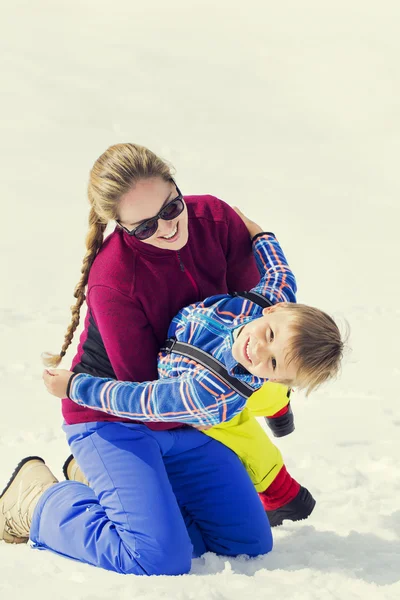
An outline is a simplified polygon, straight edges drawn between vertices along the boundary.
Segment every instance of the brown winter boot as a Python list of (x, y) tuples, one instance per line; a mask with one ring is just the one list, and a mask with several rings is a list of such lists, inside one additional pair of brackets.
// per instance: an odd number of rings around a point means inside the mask
[(0, 539), (8, 543), (26, 543), (28, 540), (33, 513), (38, 501), (44, 492), (58, 481), (45, 464), (42, 458), (33, 456), (23, 459), (17, 466), (9, 482), (0, 497)]
[(79, 466), (74, 456), (71, 454), (66, 460), (63, 466), (63, 472), (66, 479), (69, 480), (77, 481), (89, 486), (89, 483)]

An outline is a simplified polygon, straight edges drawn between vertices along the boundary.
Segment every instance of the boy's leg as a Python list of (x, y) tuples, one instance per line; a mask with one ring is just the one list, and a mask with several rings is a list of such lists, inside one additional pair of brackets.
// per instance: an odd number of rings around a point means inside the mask
[(268, 516), (271, 526), (274, 527), (282, 524), (284, 520), (288, 520), (295, 521), (307, 519), (314, 509), (316, 502), (308, 489), (302, 486), (295, 480), (291, 476), (287, 471), (285, 466), (283, 466), (275, 479), (269, 487), (263, 492), (259, 494), (261, 500)]
[[(272, 535), (267, 517), (252, 483), (238, 457), (227, 447), (193, 429), (174, 430), (176, 438), (175, 446), (163, 456), (168, 475), (180, 506), (190, 515), (201, 531), (206, 550), (220, 554), (233, 556), (241, 554), (255, 556), (269, 552), (272, 548)], [(202, 438), (208, 440), (199, 447), (198, 440)]]
[[(66, 481), (51, 488), (44, 493), (35, 510), (32, 523), (30, 537), (35, 547), (51, 550), (59, 554), (100, 567), (122, 573), (143, 574), (163, 574), (174, 575), (186, 573), (191, 569), (192, 546), (178, 505), (165, 470), (160, 444), (145, 426), (119, 423), (89, 423), (65, 427), (72, 450), (88, 479), (91, 487), (72, 481)], [(164, 436), (165, 442), (168, 448), (168, 436)]]
[(293, 478), (291, 476), (284, 465), (283, 465), (267, 489), (259, 493), (259, 495), (264, 507), (268, 511), (278, 509), (294, 499), (300, 491), (300, 484)]
[(221, 442), (232, 450), (237, 454), (244, 465), (257, 491), (262, 492), (267, 489), (274, 480), (284, 464), (280, 451), (271, 441), (261, 426), (247, 407), (243, 411), (231, 420), (203, 432)]
[[(271, 441), (266, 433), (250, 411), (246, 408), (232, 420), (205, 431), (207, 435), (219, 440), (230, 448), (239, 456), (259, 493), (260, 499), (269, 517), (271, 526), (281, 525), (283, 519), (298, 520), (307, 518), (315, 507), (315, 500), (306, 488), (302, 487), (288, 472), (283, 462), (282, 456), (279, 450)], [(284, 508), (283, 512), (278, 509)]]

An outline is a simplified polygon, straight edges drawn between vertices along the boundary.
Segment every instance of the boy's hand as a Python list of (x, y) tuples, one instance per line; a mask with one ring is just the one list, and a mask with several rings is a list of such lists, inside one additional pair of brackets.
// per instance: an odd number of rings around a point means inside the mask
[(252, 238), (257, 234), (263, 232), (263, 229), (257, 224), (249, 219), (241, 212), (239, 208), (235, 207), (233, 207), (233, 208), (238, 215), (242, 220), (247, 228), (251, 238)]
[(66, 397), (66, 393), (68, 384), (70, 377), (75, 373), (62, 369), (54, 369), (50, 371), (46, 369), (43, 372), (42, 378), (49, 393), (61, 399)]

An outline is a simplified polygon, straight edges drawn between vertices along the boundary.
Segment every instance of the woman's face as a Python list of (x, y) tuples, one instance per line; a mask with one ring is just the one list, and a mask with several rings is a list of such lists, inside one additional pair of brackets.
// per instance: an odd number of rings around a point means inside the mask
[[(129, 230), (134, 229), (144, 221), (156, 216), (164, 206), (178, 196), (178, 192), (174, 183), (166, 181), (159, 177), (138, 181), (131, 190), (121, 197), (118, 213), (118, 217), (120, 224)], [(142, 241), (142, 243), (169, 250), (179, 250), (188, 242), (188, 217), (186, 204), (183, 212), (174, 219), (168, 221), (159, 219), (157, 231), (150, 237)]]

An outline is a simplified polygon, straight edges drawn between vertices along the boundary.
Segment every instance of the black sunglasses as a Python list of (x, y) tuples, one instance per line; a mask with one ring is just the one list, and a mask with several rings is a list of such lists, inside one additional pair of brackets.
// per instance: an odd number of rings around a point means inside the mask
[(178, 195), (164, 206), (157, 215), (143, 222), (135, 228), (131, 230), (129, 230), (125, 227), (117, 220), (118, 225), (131, 236), (135, 236), (138, 240), (143, 241), (153, 236), (157, 232), (159, 219), (166, 220), (172, 220), (179, 216), (183, 211), (185, 206), (182, 195), (178, 187), (176, 187)]

